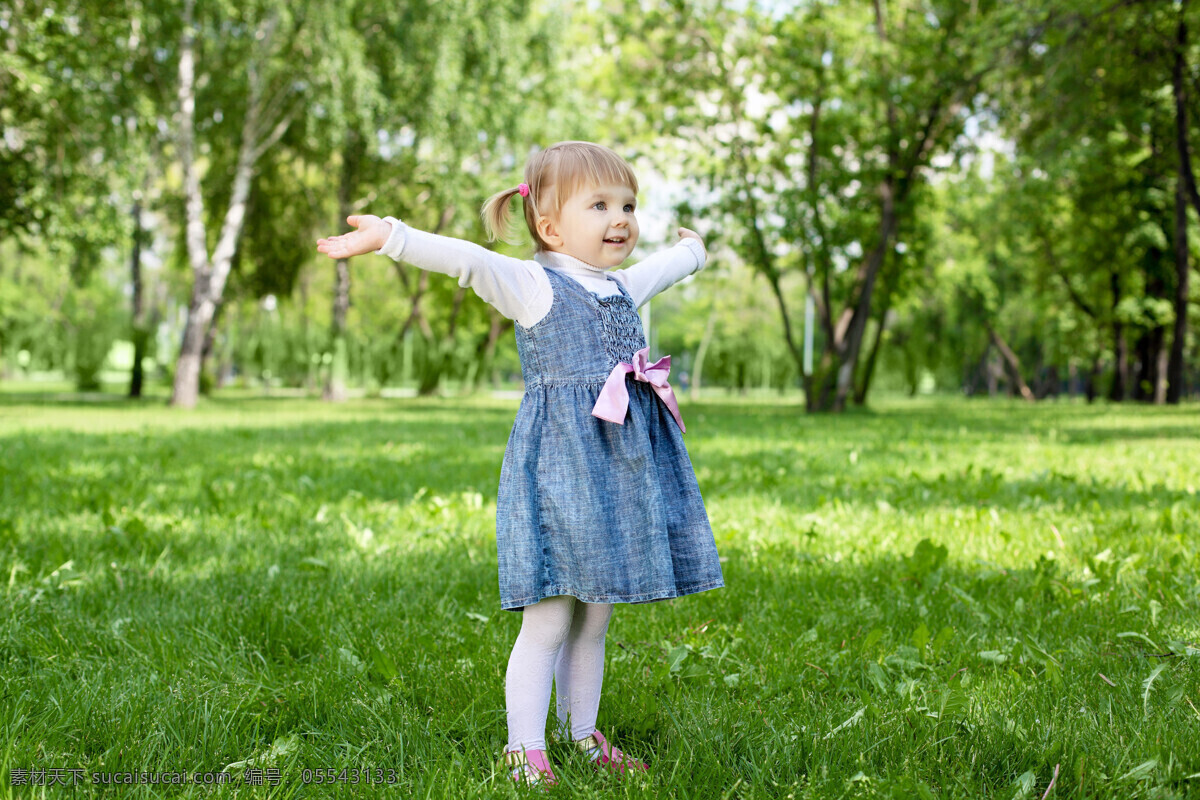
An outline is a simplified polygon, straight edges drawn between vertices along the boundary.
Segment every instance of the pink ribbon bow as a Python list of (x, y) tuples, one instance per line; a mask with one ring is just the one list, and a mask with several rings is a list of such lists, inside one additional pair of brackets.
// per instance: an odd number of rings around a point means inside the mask
[(648, 366), (648, 347), (635, 352), (631, 363), (621, 362), (614, 367), (606, 381), (591, 414), (606, 421), (623, 424), (628, 408), (629, 398), (625, 378), (631, 372), (636, 380), (648, 383), (670, 411), (682, 431), (686, 432), (675, 395), (667, 380), (670, 372), (670, 356), (665, 356), (653, 364)]

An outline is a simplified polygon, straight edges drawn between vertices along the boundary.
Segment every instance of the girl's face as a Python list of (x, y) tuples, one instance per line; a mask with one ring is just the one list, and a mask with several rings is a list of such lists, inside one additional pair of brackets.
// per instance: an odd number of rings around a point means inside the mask
[(594, 266), (606, 269), (620, 265), (632, 252), (638, 240), (639, 228), (635, 214), (636, 198), (633, 190), (623, 184), (585, 187), (567, 199), (556, 219), (542, 217), (539, 221), (539, 234), (550, 250), (564, 253)]

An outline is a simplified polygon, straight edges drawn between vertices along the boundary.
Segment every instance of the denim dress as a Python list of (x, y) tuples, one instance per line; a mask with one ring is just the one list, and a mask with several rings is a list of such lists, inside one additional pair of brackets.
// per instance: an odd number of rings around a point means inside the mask
[(589, 603), (638, 603), (676, 597), (724, 586), (711, 528), (678, 424), (649, 384), (628, 377), (629, 408), (623, 425), (602, 420), (590, 414), (606, 380), (617, 363), (629, 361), (646, 344), (639, 315), (632, 299), (618, 280), (619, 295), (599, 297), (568, 276), (546, 268), (554, 299), (549, 313), (531, 327), (516, 325), (516, 340), (526, 388), (505, 453), (498, 496), (497, 529), (501, 606), (515, 611), (551, 596), (568, 595)]

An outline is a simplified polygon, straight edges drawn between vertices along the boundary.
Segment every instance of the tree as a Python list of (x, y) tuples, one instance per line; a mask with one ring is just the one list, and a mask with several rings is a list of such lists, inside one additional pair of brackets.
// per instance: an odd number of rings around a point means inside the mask
[[(21, 2), (0, 11), (4, 55), (0, 57), (0, 90), (6, 98), (0, 121), (6, 128), (0, 148), (1, 173), (16, 178), (7, 190), (12, 202), (0, 202), (0, 235), (10, 233), (23, 247), (48, 251), (69, 262), (78, 287), (87, 286), (107, 247), (129, 248), (133, 289), (130, 334), (135, 350), (130, 393), (141, 394), (141, 365), (148, 339), (140, 254), (145, 238), (141, 220), (162, 146), (155, 122), (156, 64), (146, 31), (153, 10), (133, 2), (117, 9), (89, 0), (69, 2)], [(94, 43), (93, 47), (80, 47), (81, 40)]]
[(1185, 351), (1188, 328), (1189, 276), (1188, 217), (1187, 210), (1189, 203), (1200, 216), (1200, 198), (1191, 159), (1191, 144), (1192, 134), (1188, 94), (1191, 56), (1188, 34), (1188, 0), (1179, 0), (1175, 23), (1175, 35), (1171, 52), (1172, 95), (1174, 103), (1175, 143), (1177, 167), (1173, 236), (1176, 286), (1173, 299), (1175, 316), (1171, 349), (1168, 366), (1168, 387), (1166, 397), (1168, 403), (1178, 404), (1186, 391)]
[(1052, 3), (1043, 35), (1033, 42), (1008, 84), (1003, 119), (1031, 167), (1048, 179), (1073, 210), (1070, 242), (1046, 248), (1046, 256), (1079, 310), (1112, 328), (1113, 396), (1177, 402), (1184, 391), (1190, 263), (1187, 210), (1190, 202), (1200, 213), (1200, 197), (1195, 196), (1189, 142), (1195, 138), (1194, 82), (1188, 66), (1196, 58), (1186, 32), (1196, 13), (1187, 2), (1094, 4), (1068, 0)]
[[(518, 181), (517, 173), (531, 147), (563, 136), (572, 126), (574, 103), (565, 89), (554, 32), (562, 21), (522, 0), (485, 3), (475, 0), (454, 0), (398, 10), (395, 4), (381, 4), (360, 20), (367, 61), (378, 85), (368, 87), (380, 96), (404, 95), (405, 102), (388, 105), (361, 94), (344, 102), (348, 121), (340, 156), (342, 167), (339, 218), (370, 203), (424, 229), (483, 242), (483, 229), (476, 210), (497, 189)], [(470, 381), (482, 375), (500, 337), (510, 324), (463, 288), (397, 262), (395, 272), (409, 305), (395, 331), (397, 349), (415, 341), (418, 389), (423, 395), (435, 392), (453, 361), (466, 359)], [(377, 29), (389, 33), (384, 39), (372, 33)]]
[[(177, 154), (183, 177), (186, 253), (194, 281), (175, 374), (171, 403), (176, 406), (191, 407), (197, 402), (204, 343), (223, 295), (243, 227), (255, 169), (265, 154), (282, 138), (302, 107), (307, 87), (294, 76), (294, 63), (309, 60), (322, 45), (327, 17), (322, 12), (326, 5), (314, 2), (292, 3), (271, 2), (245, 7), (203, 6), (197, 15), (196, 0), (184, 0), (178, 56)], [(223, 153), (205, 141), (205, 134), (222, 135), (228, 128), (200, 123), (196, 107), (204, 100), (219, 123), (227, 117), (239, 121), (234, 159), (223, 174), (210, 168), (202, 175), (204, 150), (216, 157)], [(216, 181), (228, 194), (213, 247), (209, 250), (210, 226), (202, 180)]]
[[(697, 165), (710, 197), (706, 212), (720, 214), (734, 230), (731, 240), (740, 255), (768, 280), (777, 299), (786, 342), (798, 368), (803, 360), (785, 284), (793, 275), (805, 280), (816, 307), (822, 353), (816, 373), (805, 383), (809, 409), (842, 410), (858, 386), (869, 385), (858, 373), (871, 320), (883, 320), (875, 301), (889, 263), (898, 281), (908, 261), (894, 258), (899, 230), (919, 211), (915, 201), (935, 156), (953, 150), (985, 79), (1028, 31), (1028, 20), (1020, 9), (994, 2), (904, 4), (878, 0), (870, 6), (808, 3), (786, 14), (774, 7), (714, 2), (697, 7), (676, 2), (626, 3), (619, 15), (622, 71), (639, 75), (637, 101), (627, 110), (649, 129), (667, 129), (677, 136), (687, 163)], [(896, 297), (890, 288), (881, 294), (888, 301)]]

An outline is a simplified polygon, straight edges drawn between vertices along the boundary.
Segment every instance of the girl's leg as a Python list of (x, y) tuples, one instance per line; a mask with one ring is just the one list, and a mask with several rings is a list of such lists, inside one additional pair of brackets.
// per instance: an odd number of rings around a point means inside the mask
[(554, 675), (559, 734), (578, 740), (590, 736), (595, 730), (604, 672), (605, 638), (613, 610), (613, 604), (596, 604), (577, 602), (572, 616), (569, 633), (559, 652)]
[(571, 629), (572, 612), (577, 601), (568, 595), (545, 599), (524, 609), (521, 629), (511, 654), (506, 677), (506, 699), (508, 726), (508, 752), (546, 750), (545, 730), (556, 659)]

